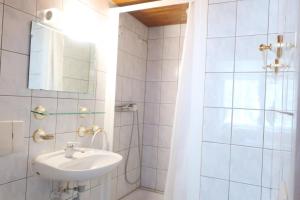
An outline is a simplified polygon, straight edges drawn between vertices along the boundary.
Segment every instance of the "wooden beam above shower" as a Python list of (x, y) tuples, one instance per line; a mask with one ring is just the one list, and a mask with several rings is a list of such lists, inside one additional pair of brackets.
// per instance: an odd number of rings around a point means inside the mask
[[(179, 24), (186, 23), (187, 19), (187, 15), (186, 11), (188, 7), (188, 3), (184, 3), (186, 4), (183, 4), (168, 6), (137, 11), (131, 12), (129, 13), (131, 14), (140, 21), (147, 26), (151, 27), (156, 26), (170, 25), (175, 24)], [(126, 6), (131, 5), (148, 2), (155, 1), (153, 0), (113, 0), (113, 2), (117, 4), (119, 6)]]

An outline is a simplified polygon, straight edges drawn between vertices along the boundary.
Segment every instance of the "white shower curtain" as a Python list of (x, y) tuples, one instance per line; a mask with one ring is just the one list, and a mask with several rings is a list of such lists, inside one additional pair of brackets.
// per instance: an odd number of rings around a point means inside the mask
[(206, 46), (207, 18), (208, 0), (195, 0), (189, 5), (187, 28), (179, 77), (179, 83), (177, 96), (175, 116), (172, 140), (170, 160), (164, 199), (167, 200), (200, 200), (200, 178), (201, 156), (202, 130), (204, 95), (205, 64)]

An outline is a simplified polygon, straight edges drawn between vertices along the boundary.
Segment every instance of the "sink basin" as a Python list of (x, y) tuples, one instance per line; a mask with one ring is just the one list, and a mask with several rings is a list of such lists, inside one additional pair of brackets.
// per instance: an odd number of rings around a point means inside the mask
[(118, 154), (111, 152), (102, 150), (85, 148), (81, 148), (82, 152), (75, 152), (72, 158), (65, 158), (65, 151), (63, 150), (39, 155), (34, 159), (32, 164), (34, 172), (42, 177), (54, 180), (69, 181), (82, 181), (92, 179), (103, 175), (113, 170), (122, 160), (122, 156)]

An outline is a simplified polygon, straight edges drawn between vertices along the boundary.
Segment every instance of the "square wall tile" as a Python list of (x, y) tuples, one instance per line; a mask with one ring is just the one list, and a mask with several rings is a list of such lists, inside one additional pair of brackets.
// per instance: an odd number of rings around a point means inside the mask
[(223, 179), (227, 179), (229, 178), (230, 152), (230, 145), (224, 144), (208, 143), (204, 142), (202, 148), (202, 164), (201, 171), (202, 175), (206, 176), (219, 178)]
[(264, 187), (271, 188), (272, 186), (272, 181), (274, 181), (272, 176), (273, 164), (273, 159), (276, 157), (273, 157), (273, 155), (274, 151), (272, 150), (264, 149), (263, 152), (263, 161), (262, 182), (262, 186)]
[(261, 200), (261, 188), (256, 186), (249, 185), (232, 182), (230, 182), (230, 189), (229, 196), (229, 200), (242, 200), (240, 199), (247, 200)]
[(208, 12), (208, 37), (220, 37), (233, 36), (235, 35), (236, 23), (236, 2), (227, 2), (229, 3), (213, 4), (209, 5)]
[(177, 81), (178, 79), (179, 62), (180, 61), (176, 59), (174, 60), (165, 60), (163, 61), (162, 70), (162, 81)]
[(29, 55), (30, 33), (31, 22), (34, 18), (34, 17), (7, 6), (4, 6), (4, 13), (3, 28), (2, 43), (2, 47), (3, 49), (28, 55)]
[(160, 108), (159, 123), (161, 125), (167, 125), (172, 126), (174, 121), (175, 108), (175, 104), (160, 104)]
[[(163, 59), (179, 59), (180, 42), (180, 38), (178, 37), (174, 37), (176, 38), (166, 38), (164, 39), (163, 54)], [(158, 50), (157, 48), (156, 51)]]
[(31, 95), (31, 91), (27, 88), (28, 82), (28, 56), (23, 55), (6, 51), (2, 50), (1, 61), (1, 65), (0, 86), (0, 91), (1, 95), (10, 95), (29, 96)]
[(170, 25), (164, 26), (164, 38), (175, 37), (179, 37), (180, 35), (180, 24), (175, 24), (177, 25)]
[(286, 10), (288, 10), (288, 12), (285, 12), (286, 20), (286, 24), (284, 28), (285, 30), (283, 31), (288, 32), (297, 32), (297, 23), (299, 16), (299, 1), (295, 0), (289, 0), (287, 4), (287, 6)]
[(119, 144), (119, 148), (120, 150), (124, 150), (129, 148), (130, 139), (131, 129), (132, 129), (130, 124), (130, 127), (129, 125), (127, 126), (122, 126), (120, 129), (119, 140), (120, 138)]
[(264, 140), (264, 148), (272, 149), (276, 149), (279, 150), (281, 145), (282, 126), (283, 120), (283, 114), (273, 111), (266, 111), (265, 113)]
[(14, 120), (17, 121), (24, 121), (24, 135), (25, 137), (29, 137), (29, 133), (31, 108), (31, 98), (29, 97), (8, 96), (7, 96), (0, 96), (0, 121)]
[(43, 179), (38, 176), (32, 176), (27, 179), (27, 184), (26, 199), (35, 200), (48, 200), (50, 196), (50, 194), (52, 190), (52, 181), (45, 179)]
[(132, 87), (132, 79), (123, 77), (121, 81), (122, 81), (122, 87), (121, 85), (122, 89), (121, 89), (122, 91), (122, 101), (132, 101), (133, 94)]
[(242, 145), (256, 147), (262, 147), (263, 145), (264, 122), (264, 111), (254, 110), (253, 110), (234, 109), (233, 113), (232, 134), (232, 144)]
[(292, 112), (296, 110), (297, 108), (297, 103), (298, 99), (297, 94), (298, 82), (296, 73), (292, 72), (286, 72), (285, 74), (284, 72), (283, 93), (283, 110)]
[(211, 178), (201, 177), (201, 187), (200, 196), (201, 200), (228, 200), (228, 197), (229, 183), (230, 182), (219, 179)]
[(267, 37), (266, 35), (264, 36), (253, 36), (241, 37), (237, 37), (236, 41), (236, 45), (235, 66), (235, 72), (262, 72), (266, 71), (263, 67), (263, 63), (262, 54), (258, 49), (259, 45), (262, 44), (266, 44), (267, 42)]
[(158, 103), (160, 102), (161, 90), (161, 83), (159, 82), (151, 82), (147, 81), (146, 84), (145, 98), (145, 102), (152, 103)]
[(170, 150), (165, 148), (158, 148), (158, 157), (157, 168), (161, 170), (168, 170), (169, 162), (170, 154)]
[(266, 188), (262, 188), (262, 191), (261, 200), (271, 200), (271, 189)]
[(237, 73), (235, 74), (234, 83), (234, 108), (260, 109), (264, 109), (265, 91), (265, 73)]
[(164, 191), (165, 189), (166, 182), (167, 176), (167, 171), (163, 170), (157, 170), (157, 178), (156, 189), (160, 191)]
[(237, 36), (246, 35), (267, 34), (268, 30), (268, 18), (269, 0), (253, 0), (249, 1), (238, 1), (237, 16)]
[(158, 151), (156, 147), (146, 146), (143, 147), (142, 165), (142, 166), (156, 168), (158, 159)]
[(161, 85), (161, 103), (176, 103), (177, 91), (177, 82), (162, 82)]
[(288, 152), (292, 152), (293, 151), (294, 137), (294, 131), (296, 130), (294, 126), (295, 124), (295, 119), (293, 116), (285, 115), (283, 113), (283, 118), (282, 125), (283, 123), (282, 130), (281, 143), (281, 147), (280, 149)]
[(0, 199), (7, 200), (11, 199), (12, 200), (23, 200), (25, 199), (26, 191), (26, 179), (21, 179), (23, 180), (20, 180), (6, 184), (0, 186)]
[[(269, 33), (279, 33), (284, 31), (285, 32), (297, 32), (297, 24), (296, 20), (298, 19), (297, 14), (298, 16), (298, 9), (299, 5), (297, 0), (287, 0), (289, 1), (283, 0), (270, 0), (270, 4), (269, 23)], [(282, 21), (281, 25), (278, 21)]]
[(205, 106), (216, 107), (232, 107), (233, 83), (233, 74), (229, 73), (207, 73), (205, 79)]
[(211, 39), (207, 39), (207, 49), (206, 68), (206, 72), (233, 72), (234, 70), (234, 59), (235, 43), (235, 39), (233, 38), (215, 38)]
[(232, 114), (232, 110), (230, 109), (216, 108), (205, 108), (204, 111), (203, 133), (203, 140), (206, 141), (224, 143), (230, 143), (231, 135), (231, 128)]
[(156, 184), (157, 170), (152, 168), (142, 167), (142, 171), (141, 184), (143, 187), (154, 188), (155, 188)]
[[(26, 178), (27, 173), (27, 169), (28, 149), (28, 139), (24, 139), (24, 148), (23, 146), (24, 151), (15, 153), (0, 157), (0, 171), (2, 172), (0, 175), (0, 183), (1, 185), (10, 182)], [(0, 198), (1, 196), (1, 191), (0, 193)]]
[(145, 105), (145, 110), (144, 123), (147, 124), (158, 124), (159, 122), (160, 109), (160, 105), (159, 104), (147, 103)]
[(262, 161), (262, 149), (248, 147), (236, 146), (232, 145), (231, 150), (231, 160), (230, 179), (237, 182), (256, 185), (261, 185), (261, 181)]
[(159, 147), (170, 148), (171, 144), (172, 134), (173, 127), (171, 126), (159, 126), (159, 132), (158, 141), (158, 145)]
[(148, 39), (159, 39), (163, 38), (164, 34), (164, 27), (162, 26), (158, 26), (160, 27), (150, 27), (148, 30)]
[[(71, 132), (75, 132), (77, 129), (77, 116), (73, 115), (67, 116), (69, 115), (59, 115), (61, 116), (57, 116), (56, 133), (62, 133)], [(78, 100), (68, 99), (58, 99), (57, 110), (57, 112), (73, 112), (78, 110)]]
[(5, 0), (5, 4), (8, 5), (17, 9), (25, 12), (35, 16), (36, 14), (36, 8), (37, 0), (21, 0), (23, 1), (15, 0)]
[(282, 72), (280, 72), (275, 75), (274, 72), (269, 72), (267, 73), (266, 82), (266, 98), (265, 109), (272, 110), (282, 110), (283, 108), (283, 85), (284, 73)]
[(48, 1), (42, 0), (36, 0), (37, 2), (37, 11), (51, 8), (55, 8), (62, 9), (62, 4), (63, 4), (62, 0), (46, 0)]
[(147, 69), (146, 80), (149, 81), (161, 81), (162, 71), (162, 61), (148, 61), (147, 64)]
[(164, 43), (162, 39), (157, 39), (153, 40), (148, 40), (148, 60), (159, 60), (163, 58), (163, 51)]
[(143, 139), (143, 145), (156, 146), (157, 146), (158, 140), (158, 131), (159, 129), (157, 125), (150, 125), (144, 124)]

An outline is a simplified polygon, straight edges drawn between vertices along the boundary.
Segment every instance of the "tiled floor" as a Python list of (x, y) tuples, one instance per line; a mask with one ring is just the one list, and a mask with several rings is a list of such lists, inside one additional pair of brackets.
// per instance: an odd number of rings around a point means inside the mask
[(122, 200), (163, 200), (163, 195), (158, 193), (148, 191), (140, 189), (139, 189), (134, 192), (123, 198)]

